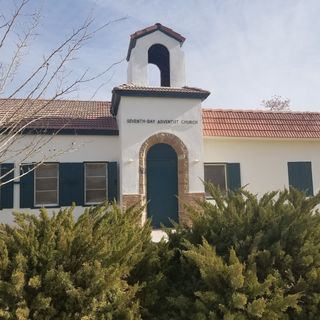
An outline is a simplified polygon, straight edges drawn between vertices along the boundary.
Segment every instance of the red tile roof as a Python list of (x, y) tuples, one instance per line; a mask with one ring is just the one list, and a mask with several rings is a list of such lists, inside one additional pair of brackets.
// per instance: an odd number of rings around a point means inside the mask
[(203, 122), (203, 132), (204, 136), (231, 137), (243, 137), (266, 138), (306, 138), (311, 139), (316, 138), (320, 138), (320, 113), (312, 112), (292, 112), (256, 111), (237, 110), (209, 109), (204, 109), (202, 114)]
[[(61, 130), (61, 132), (97, 134), (105, 134), (118, 135), (118, 129), (116, 119), (111, 113), (111, 102), (101, 101), (53, 100), (55, 101), (46, 100), (0, 99), (0, 127), (6, 127), (13, 121), (23, 124), (27, 122), (32, 121), (28, 126), (29, 129)], [(312, 112), (278, 112), (258, 110), (253, 111), (247, 110), (203, 109), (202, 115), (203, 121), (203, 135), (217, 137), (241, 137), (264, 138), (293, 138), (320, 139), (320, 113)], [(139, 87), (127, 85), (118, 87), (120, 90), (147, 91), (151, 93), (155, 91), (196, 93), (205, 91), (200, 89), (187, 87), (182, 88), (162, 87)]]
[(53, 100), (55, 101), (45, 100), (5, 99), (0, 99), (0, 123), (1, 127), (7, 127), (9, 123), (13, 121), (21, 124), (30, 123), (28, 126), (29, 129), (62, 130), (85, 131), (89, 131), (93, 133), (102, 133), (117, 134), (118, 131), (116, 119), (110, 114), (111, 102), (93, 101), (61, 100)]
[(159, 23), (156, 23), (156, 24), (135, 32), (135, 33), (131, 34), (130, 39), (130, 41), (127, 56), (127, 60), (128, 62), (130, 58), (131, 50), (135, 47), (136, 41), (136, 40), (146, 35), (156, 31), (158, 30), (162, 32), (176, 40), (182, 44), (185, 40), (185, 37), (184, 37), (180, 34), (167, 27), (166, 27)]
[(117, 115), (118, 108), (120, 101), (120, 96), (133, 96), (156, 97), (164, 97), (187, 98), (192, 98), (204, 100), (210, 95), (210, 92), (199, 88), (191, 87), (183, 86), (185, 87), (168, 87), (160, 86), (154, 87), (148, 86), (138, 86), (131, 84), (123, 84), (113, 89), (112, 101), (111, 112), (113, 115)]
[(204, 93), (209, 95), (210, 93), (209, 91), (194, 87), (190, 87), (186, 86), (182, 87), (177, 87), (157, 86), (153, 86), (155, 87), (149, 86), (139, 86), (132, 84), (124, 84), (114, 88), (114, 90), (122, 91), (126, 91), (147, 92), (153, 92), (151, 93), (158, 92), (169, 92), (190, 93)]
[(131, 39), (137, 39), (153, 32), (158, 30), (170, 36), (180, 42), (184, 42), (185, 41), (185, 37), (184, 37), (180, 34), (165, 26), (160, 23), (155, 23), (154, 25), (147, 27), (141, 30), (134, 32), (136, 33), (131, 34)]

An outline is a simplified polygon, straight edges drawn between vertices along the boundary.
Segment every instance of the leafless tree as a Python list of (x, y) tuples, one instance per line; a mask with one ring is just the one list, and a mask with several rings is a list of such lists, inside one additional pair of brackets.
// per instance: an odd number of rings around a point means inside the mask
[[(89, 17), (78, 27), (71, 31), (69, 35), (59, 43), (53, 50), (43, 57), (29, 74), (20, 75), (26, 53), (32, 54), (32, 43), (38, 35), (41, 14), (40, 10), (34, 10), (30, 13), (29, 0), (19, 0), (10, 14), (0, 14), (0, 131), (0, 164), (13, 159), (19, 159), (19, 164), (26, 162), (52, 140), (58, 132), (51, 134), (45, 134), (45, 130), (32, 135), (27, 144), (21, 142), (24, 138), (24, 132), (47, 116), (44, 111), (55, 99), (60, 99), (77, 90), (84, 84), (102, 77), (115, 65), (121, 62), (121, 60), (106, 67), (98, 74), (91, 75), (88, 68), (76, 77), (72, 71), (72, 64), (82, 47), (88, 44), (91, 39), (99, 32), (113, 23), (124, 19), (111, 20), (100, 26), (96, 26), (93, 18)], [(38, 165), (62, 152), (66, 152), (68, 150), (57, 150), (43, 157), (37, 164)], [(9, 181), (5, 176), (0, 174), (0, 185)], [(22, 99), (13, 100), (23, 95)], [(6, 172), (6, 177), (11, 172)], [(20, 178), (16, 176), (14, 179)]]
[(290, 100), (286, 98), (282, 98), (282, 97), (278, 95), (274, 95), (271, 99), (265, 100), (262, 101), (262, 105), (267, 109), (271, 111), (289, 111), (290, 109)]

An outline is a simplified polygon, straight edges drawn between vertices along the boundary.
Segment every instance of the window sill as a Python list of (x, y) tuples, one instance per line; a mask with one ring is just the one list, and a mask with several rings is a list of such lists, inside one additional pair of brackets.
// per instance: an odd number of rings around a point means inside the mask
[(33, 206), (35, 207), (33, 208), (60, 208), (60, 205), (56, 204), (44, 204), (46, 205), (42, 204), (43, 205), (39, 204), (37, 204)]
[(100, 204), (105, 202), (108, 201), (107, 199), (99, 202), (94, 202), (86, 203), (82, 206), (90, 207), (88, 206), (93, 206), (100, 205)]

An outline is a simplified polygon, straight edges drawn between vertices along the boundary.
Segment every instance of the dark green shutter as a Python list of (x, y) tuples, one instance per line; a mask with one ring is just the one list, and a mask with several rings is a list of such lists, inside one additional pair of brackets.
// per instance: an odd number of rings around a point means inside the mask
[(84, 202), (84, 163), (60, 163), (59, 168), (59, 202), (60, 206), (70, 206), (73, 202), (78, 206), (83, 206)]
[(20, 177), (20, 208), (33, 208), (34, 206), (34, 169), (33, 171), (34, 165), (30, 164), (32, 165), (21, 165), (20, 170), (20, 175), (21, 175), (27, 172), (27, 174), (23, 176)]
[[(8, 208), (13, 208), (13, 198), (14, 186), (13, 181), (11, 181), (1, 186), (0, 193), (0, 207), (1, 209)], [(14, 178), (14, 164), (12, 163), (5, 163), (1, 164), (1, 176), (4, 176), (2, 180), (4, 182), (8, 181)]]
[(240, 168), (240, 163), (227, 163), (227, 182), (228, 190), (235, 191), (241, 187)]
[(306, 193), (306, 195), (311, 196), (313, 195), (313, 188), (312, 171), (311, 162), (288, 162), (288, 167), (289, 185), (297, 189)]
[(108, 165), (108, 200), (111, 201), (117, 201), (118, 199), (118, 177), (117, 162), (109, 162)]

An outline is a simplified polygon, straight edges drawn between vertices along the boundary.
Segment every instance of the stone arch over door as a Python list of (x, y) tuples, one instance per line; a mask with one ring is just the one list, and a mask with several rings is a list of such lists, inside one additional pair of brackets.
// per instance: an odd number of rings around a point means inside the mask
[(187, 216), (184, 208), (183, 203), (188, 198), (189, 186), (189, 167), (188, 150), (184, 143), (176, 136), (172, 134), (168, 133), (158, 133), (148, 138), (142, 145), (139, 152), (139, 192), (142, 202), (145, 203), (146, 199), (146, 158), (148, 151), (153, 145), (161, 143), (168, 144), (174, 149), (177, 154), (178, 162), (178, 209), (179, 221), (183, 223), (187, 222)]

